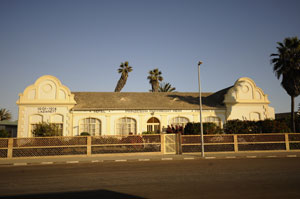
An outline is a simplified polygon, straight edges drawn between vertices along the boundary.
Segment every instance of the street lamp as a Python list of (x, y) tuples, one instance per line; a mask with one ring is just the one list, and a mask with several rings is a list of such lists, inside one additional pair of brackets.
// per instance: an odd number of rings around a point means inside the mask
[(198, 76), (199, 92), (199, 101), (200, 117), (200, 121), (201, 137), (201, 145), (202, 149), (201, 151), (202, 157), (205, 157), (204, 150), (204, 143), (203, 130), (202, 115), (202, 106), (201, 91), (200, 76), (200, 66), (202, 63), (200, 60), (198, 63)]

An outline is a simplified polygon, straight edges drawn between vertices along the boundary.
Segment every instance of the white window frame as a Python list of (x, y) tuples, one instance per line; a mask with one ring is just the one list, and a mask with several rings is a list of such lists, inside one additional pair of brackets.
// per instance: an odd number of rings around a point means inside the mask
[(80, 120), (79, 125), (79, 136), (82, 132), (86, 132), (93, 136), (101, 135), (101, 124), (102, 124), (100, 119), (92, 117), (88, 117)]
[(176, 126), (180, 126), (185, 127), (185, 126), (189, 121), (189, 119), (185, 117), (181, 116), (176, 116), (178, 117), (174, 117), (172, 118), (170, 123), (172, 124), (170, 125)]
[(210, 116), (205, 118), (205, 122), (215, 123), (217, 126), (221, 127), (221, 119), (219, 117), (215, 116)]
[(130, 117), (123, 117), (119, 119), (118, 119), (116, 123), (116, 134), (119, 135), (129, 135), (131, 132), (134, 135), (138, 134), (137, 133), (137, 123), (135, 119)]

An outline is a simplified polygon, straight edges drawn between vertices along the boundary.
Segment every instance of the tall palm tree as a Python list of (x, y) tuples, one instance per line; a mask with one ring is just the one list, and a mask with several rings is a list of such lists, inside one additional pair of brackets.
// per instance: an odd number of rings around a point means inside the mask
[(171, 84), (169, 83), (161, 83), (159, 87), (159, 92), (172, 92), (176, 90), (176, 88), (171, 86)]
[(0, 109), (0, 121), (6, 120), (10, 120), (12, 117), (11, 113), (6, 109), (4, 108), (2, 109)]
[(294, 98), (300, 94), (300, 41), (297, 37), (285, 38), (283, 43), (277, 41), (278, 46), (277, 47), (277, 53), (270, 54), (272, 58), (270, 63), (273, 64), (273, 69), (278, 79), (282, 78), (281, 84), (291, 98), (291, 128), (294, 133), (295, 131), (295, 125), (294, 102)]
[(158, 70), (158, 68), (154, 69), (150, 71), (149, 72), (149, 76), (147, 78), (152, 87), (152, 92), (158, 92), (159, 85), (159, 81), (160, 83), (163, 79), (162, 75), (161, 77), (162, 72)]
[(115, 91), (116, 92), (120, 92), (125, 85), (128, 77), (128, 73), (132, 71), (133, 70), (131, 66), (130, 67), (128, 61), (123, 62), (125, 63), (122, 62), (119, 69), (118, 68), (118, 73), (121, 73), (121, 76), (116, 86)]

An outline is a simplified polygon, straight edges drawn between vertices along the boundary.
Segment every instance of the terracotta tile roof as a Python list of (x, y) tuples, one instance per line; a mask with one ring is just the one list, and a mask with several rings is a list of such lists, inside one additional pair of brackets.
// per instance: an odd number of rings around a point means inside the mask
[[(155, 93), (149, 92), (72, 92), (75, 96), (75, 100), (77, 103), (73, 109), (74, 110), (108, 110), (106, 109), (115, 110), (124, 110), (137, 109), (146, 110), (144, 109), (153, 110), (166, 110), (171, 109), (176, 110), (186, 110), (199, 109), (199, 92), (172, 92), (168, 93), (164, 92), (159, 92)], [(214, 93), (202, 93), (202, 97), (203, 109), (214, 109), (225, 108), (224, 103), (223, 105), (224, 96), (230, 87)]]

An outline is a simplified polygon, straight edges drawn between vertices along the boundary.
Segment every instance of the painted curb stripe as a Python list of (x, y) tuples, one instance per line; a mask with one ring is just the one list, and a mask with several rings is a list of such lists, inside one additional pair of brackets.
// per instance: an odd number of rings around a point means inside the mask
[(258, 156), (246, 156), (246, 158), (256, 158)]
[(28, 164), (26, 163), (15, 163), (12, 165), (17, 166), (23, 166)]
[(67, 164), (79, 163), (79, 161), (66, 161)]
[(91, 162), (93, 163), (102, 162), (104, 161), (102, 160), (92, 160)]
[(184, 158), (184, 160), (194, 160), (196, 158), (193, 157), (189, 157), (191, 158)]
[(225, 158), (230, 159), (235, 159), (237, 157), (235, 156), (228, 156)]
[(205, 157), (205, 159), (216, 159), (216, 157)]
[(52, 162), (41, 162), (41, 164), (45, 165), (52, 164), (54, 163)]
[(297, 155), (287, 155), (287, 157), (297, 157)]
[(173, 158), (163, 158), (160, 160), (173, 160)]
[(138, 159), (138, 161), (150, 161), (150, 159)]
[(121, 160), (115, 160), (115, 162), (126, 162), (128, 160), (124, 159), (119, 159)]

